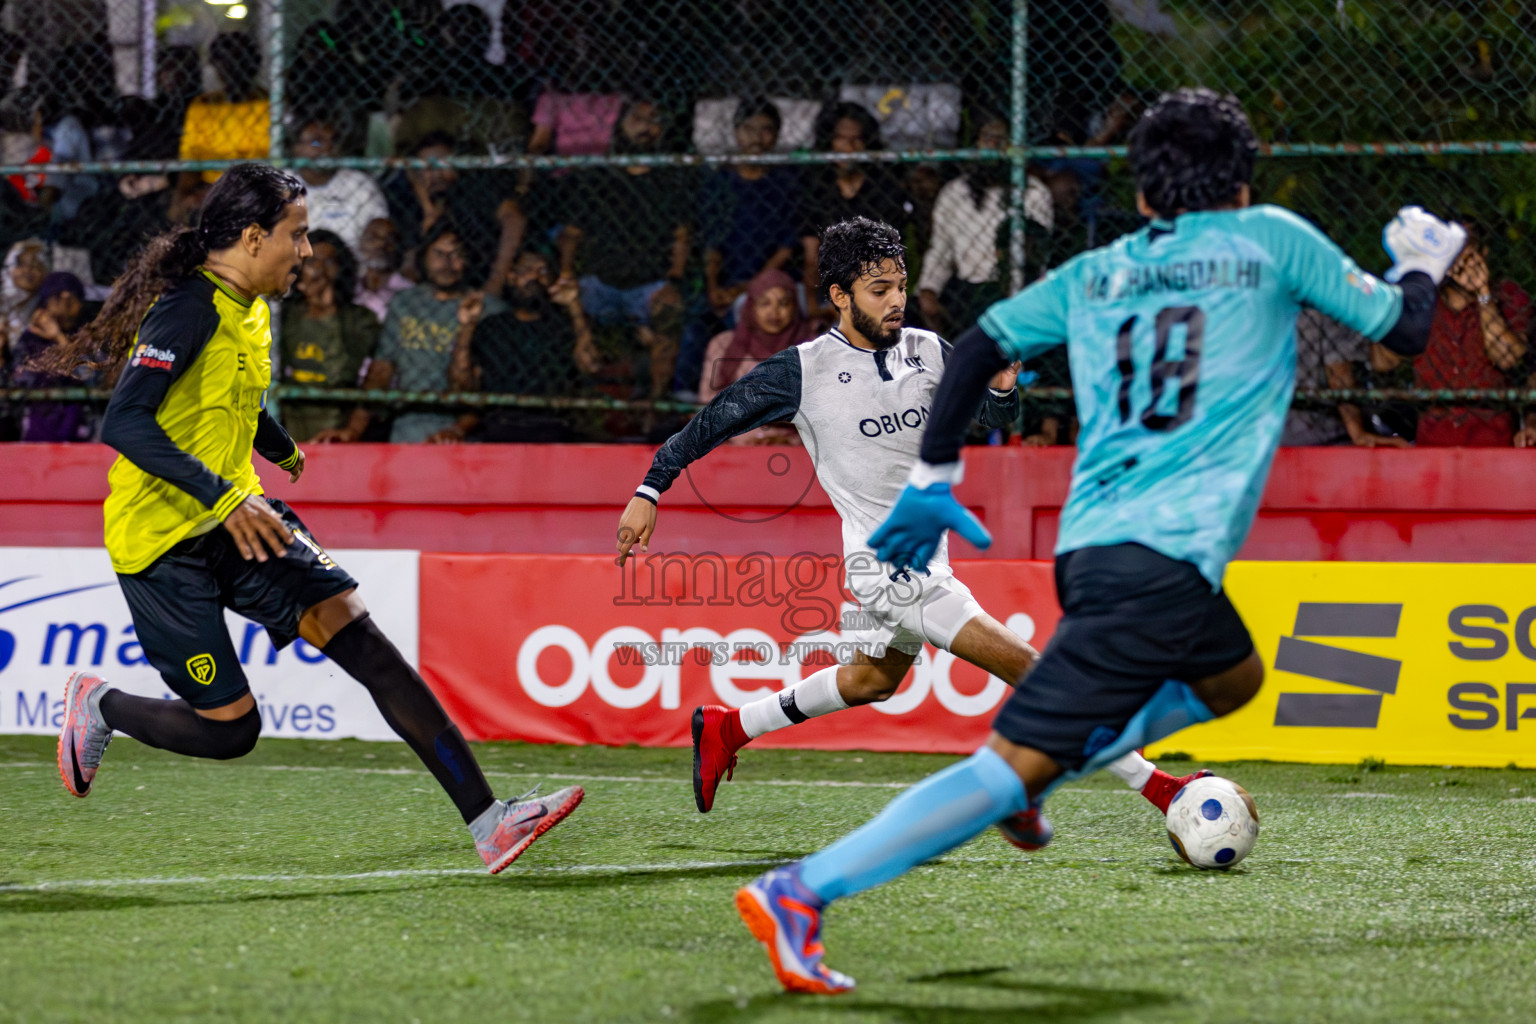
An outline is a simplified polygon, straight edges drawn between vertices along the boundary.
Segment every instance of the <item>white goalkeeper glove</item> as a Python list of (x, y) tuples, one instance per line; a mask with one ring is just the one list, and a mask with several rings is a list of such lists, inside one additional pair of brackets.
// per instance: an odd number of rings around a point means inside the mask
[(1427, 273), (1438, 286), (1460, 253), (1467, 239), (1466, 230), (1459, 224), (1445, 222), (1417, 205), (1400, 208), (1398, 215), (1383, 228), (1382, 243), (1394, 264), (1383, 276), (1390, 282), (1397, 283), (1405, 273), (1416, 271)]

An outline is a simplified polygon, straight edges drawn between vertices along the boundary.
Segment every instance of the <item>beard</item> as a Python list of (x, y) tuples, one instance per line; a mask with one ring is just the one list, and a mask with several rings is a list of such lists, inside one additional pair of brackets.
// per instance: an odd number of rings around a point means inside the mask
[(543, 313), (551, 304), (546, 292), (541, 288), (534, 286), (529, 288), (509, 288), (504, 294), (504, 300), (513, 311)]
[(850, 306), (852, 327), (878, 350), (885, 350), (894, 346), (900, 339), (901, 324), (890, 330), (885, 328), (882, 322), (867, 314), (855, 303)]

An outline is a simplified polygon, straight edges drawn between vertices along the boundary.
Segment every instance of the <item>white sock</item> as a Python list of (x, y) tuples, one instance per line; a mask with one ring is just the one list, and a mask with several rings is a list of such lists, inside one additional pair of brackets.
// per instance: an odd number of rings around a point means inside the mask
[(805, 720), (848, 708), (837, 687), (837, 666), (830, 666), (816, 672), (793, 686), (772, 695), (747, 703), (740, 708), (741, 727), (752, 738)]
[(1132, 750), (1106, 766), (1106, 770), (1125, 781), (1131, 789), (1140, 792), (1152, 777), (1155, 768), (1153, 764), (1136, 751)]

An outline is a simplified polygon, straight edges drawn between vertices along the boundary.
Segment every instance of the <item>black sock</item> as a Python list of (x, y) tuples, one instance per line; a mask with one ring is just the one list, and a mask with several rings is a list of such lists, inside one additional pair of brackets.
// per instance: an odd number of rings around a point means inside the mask
[(109, 726), (147, 745), (189, 756), (224, 760), (242, 757), (253, 748), (260, 733), (261, 719), (259, 711), (254, 707), (241, 717), (226, 722), (201, 716), (184, 700), (166, 700), (134, 696), (112, 688), (101, 697), (100, 708), (103, 718)]
[(491, 806), (495, 798), (466, 741), (417, 672), (408, 663), (366, 613), (337, 632), (325, 646), (322, 652), (367, 689), (392, 730), (408, 743), (453, 801), (467, 824)]

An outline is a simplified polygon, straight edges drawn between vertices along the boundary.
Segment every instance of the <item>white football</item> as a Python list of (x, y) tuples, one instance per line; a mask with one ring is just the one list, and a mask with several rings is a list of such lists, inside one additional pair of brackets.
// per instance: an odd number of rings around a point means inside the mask
[(1259, 816), (1252, 798), (1243, 787), (1227, 779), (1215, 776), (1208, 776), (1191, 781), (1176, 794), (1167, 812), (1167, 828), (1171, 844), (1186, 862), (1201, 869), (1227, 869), (1240, 862), (1251, 852), (1259, 832)]

